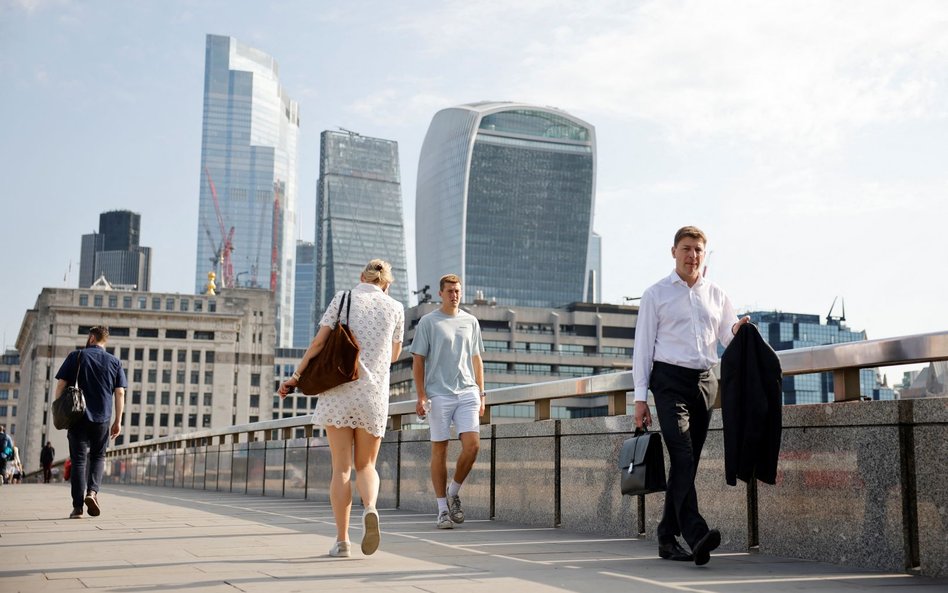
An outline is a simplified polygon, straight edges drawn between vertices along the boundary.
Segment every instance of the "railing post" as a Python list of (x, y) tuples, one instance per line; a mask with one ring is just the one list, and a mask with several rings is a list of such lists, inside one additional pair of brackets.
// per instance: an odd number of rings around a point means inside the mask
[(626, 392), (622, 391), (623, 392), (612, 392), (607, 395), (608, 403), (608, 416), (614, 416), (625, 415), (627, 412), (627, 397)]
[(548, 399), (535, 401), (535, 421), (547, 420), (551, 418), (551, 399)]
[(396, 414), (391, 416), (392, 430), (394, 431), (398, 431), (402, 430), (402, 414)]
[(491, 408), (489, 405), (485, 405), (485, 411), (483, 416), (481, 417), (480, 424), (487, 425), (491, 424)]
[(844, 368), (833, 371), (835, 401), (850, 401), (859, 400), (861, 396), (860, 389), (859, 368)]

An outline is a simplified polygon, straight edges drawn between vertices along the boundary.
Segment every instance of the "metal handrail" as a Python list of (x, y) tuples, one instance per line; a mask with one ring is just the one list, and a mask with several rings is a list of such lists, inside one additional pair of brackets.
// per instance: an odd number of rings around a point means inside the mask
[[(859, 400), (859, 369), (867, 368), (948, 360), (948, 330), (915, 335), (796, 349), (777, 352), (785, 376), (833, 371), (836, 401)], [(551, 418), (551, 401), (571, 397), (607, 396), (609, 415), (626, 414), (627, 394), (635, 389), (631, 370), (613, 373), (494, 389), (487, 392), (485, 422), (490, 422), (489, 410), (492, 406), (534, 402), (536, 420)], [(234, 443), (244, 434), (249, 442), (257, 432), (268, 435), (278, 430), (284, 438), (290, 438), (293, 429), (304, 427), (308, 436), (313, 436), (311, 413), (300, 416), (198, 431), (132, 443), (111, 448), (110, 455), (141, 448), (153, 449), (174, 446), (183, 441), (210, 441), (216, 438), (223, 444), (229, 435)], [(404, 418), (409, 418), (415, 414), (415, 399), (390, 403), (389, 412), (394, 430), (401, 430)]]

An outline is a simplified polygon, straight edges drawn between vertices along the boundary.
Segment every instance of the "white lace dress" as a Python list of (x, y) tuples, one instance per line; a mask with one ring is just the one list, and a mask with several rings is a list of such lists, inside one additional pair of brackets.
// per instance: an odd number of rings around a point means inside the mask
[[(348, 323), (360, 347), (359, 366), (359, 379), (336, 387), (320, 395), (312, 422), (318, 426), (328, 426), (361, 428), (376, 436), (384, 436), (388, 414), (390, 368), (393, 342), (402, 342), (404, 330), (404, 308), (400, 303), (383, 292), (376, 284), (360, 283), (351, 292), (351, 304)], [(343, 292), (339, 292), (334, 297), (320, 321), (319, 325), (333, 327)], [(341, 319), (345, 321), (347, 312), (343, 309)]]

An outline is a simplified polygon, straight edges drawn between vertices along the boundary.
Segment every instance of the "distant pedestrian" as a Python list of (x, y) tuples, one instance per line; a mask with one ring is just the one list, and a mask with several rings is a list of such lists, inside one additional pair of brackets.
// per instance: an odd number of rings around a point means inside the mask
[(52, 474), (52, 464), (55, 459), (55, 450), (51, 443), (48, 440), (41, 452), (40, 460), (43, 474), (44, 483), (50, 483)]
[(55, 392), (57, 400), (78, 374), (78, 383), (84, 394), (87, 406), (86, 415), (67, 431), (72, 468), (71, 472), (72, 518), (82, 518), (84, 503), (90, 516), (97, 516), (101, 513), (97, 497), (104, 470), (105, 457), (109, 439), (120, 435), (127, 380), (119, 359), (104, 350), (109, 337), (108, 328), (101, 326), (91, 327), (85, 347), (68, 355), (56, 375), (57, 383)]
[(5, 429), (5, 425), (0, 424), (0, 485), (7, 481), (8, 469), (8, 464), (14, 460), (14, 442), (11, 436), (6, 433)]
[(351, 291), (346, 305), (342, 305), (345, 293), (337, 292), (321, 319), (318, 331), (291, 378), (279, 387), (279, 396), (283, 397), (292, 392), (309, 362), (319, 356), (337, 320), (348, 325), (359, 345), (358, 379), (333, 388), (320, 395), (313, 418), (314, 424), (325, 428), (330, 448), (332, 463), (330, 498), (337, 528), (336, 541), (328, 554), (334, 557), (350, 557), (350, 543), (348, 533), (352, 502), (351, 472), (354, 465), (356, 473), (356, 486), (365, 508), (362, 516), (363, 536), (360, 549), (364, 555), (372, 555), (380, 545), (379, 517), (376, 507), (379, 488), (379, 477), (375, 466), (388, 419), (390, 366), (400, 354), (404, 330), (404, 306), (386, 293), (394, 280), (389, 262), (373, 258), (360, 274), (360, 283)]
[[(699, 512), (695, 481), (699, 461), (711, 418), (710, 410), (717, 396), (717, 380), (711, 368), (718, 362), (717, 343), (727, 347), (741, 324), (749, 322), (749, 317), (738, 319), (730, 300), (722, 289), (703, 277), (706, 237), (698, 227), (686, 226), (676, 232), (671, 252), (676, 266), (672, 273), (647, 289), (642, 297), (637, 321), (633, 362), (636, 428), (651, 425), (651, 415), (647, 403), (647, 391), (652, 391), (664, 441), (671, 459), (663, 515), (656, 529), (660, 558), (681, 561), (693, 561), (698, 565), (707, 564), (712, 551), (720, 545), (720, 531), (710, 528)], [(677, 536), (682, 536), (693, 551), (689, 554), (678, 542)]]
[(23, 469), (21, 460), (19, 454), (19, 450), (17, 446), (14, 446), (14, 458), (11, 463), (12, 469), (10, 478), (11, 484), (18, 484), (22, 482), (23, 474)]
[[(441, 307), (423, 316), (417, 325), (410, 350), (413, 355), (413, 377), (417, 392), (416, 415), (428, 417), (432, 447), (431, 468), (431, 479), (438, 507), (436, 526), (440, 529), (450, 529), (465, 520), (459, 493), (462, 485), (475, 463), (479, 449), (479, 417), (485, 413), (485, 401), (481, 334), (478, 320), (472, 315), (460, 309), (462, 286), (460, 277), (452, 273), (440, 278), (439, 295), (443, 301)], [(462, 445), (451, 484), (447, 484), (447, 450), (453, 424)], [(430, 401), (430, 411), (425, 408), (426, 400)]]

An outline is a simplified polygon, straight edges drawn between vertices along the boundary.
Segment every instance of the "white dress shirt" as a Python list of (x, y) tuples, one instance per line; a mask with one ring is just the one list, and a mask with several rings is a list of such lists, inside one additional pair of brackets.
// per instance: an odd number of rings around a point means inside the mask
[(738, 321), (733, 305), (720, 287), (702, 277), (690, 288), (673, 270), (670, 275), (648, 288), (642, 296), (636, 324), (633, 357), (633, 374), (635, 389), (635, 401), (646, 401), (650, 374), (655, 360), (692, 369), (707, 370), (719, 361), (716, 341), (726, 347), (733, 338), (732, 325)]

